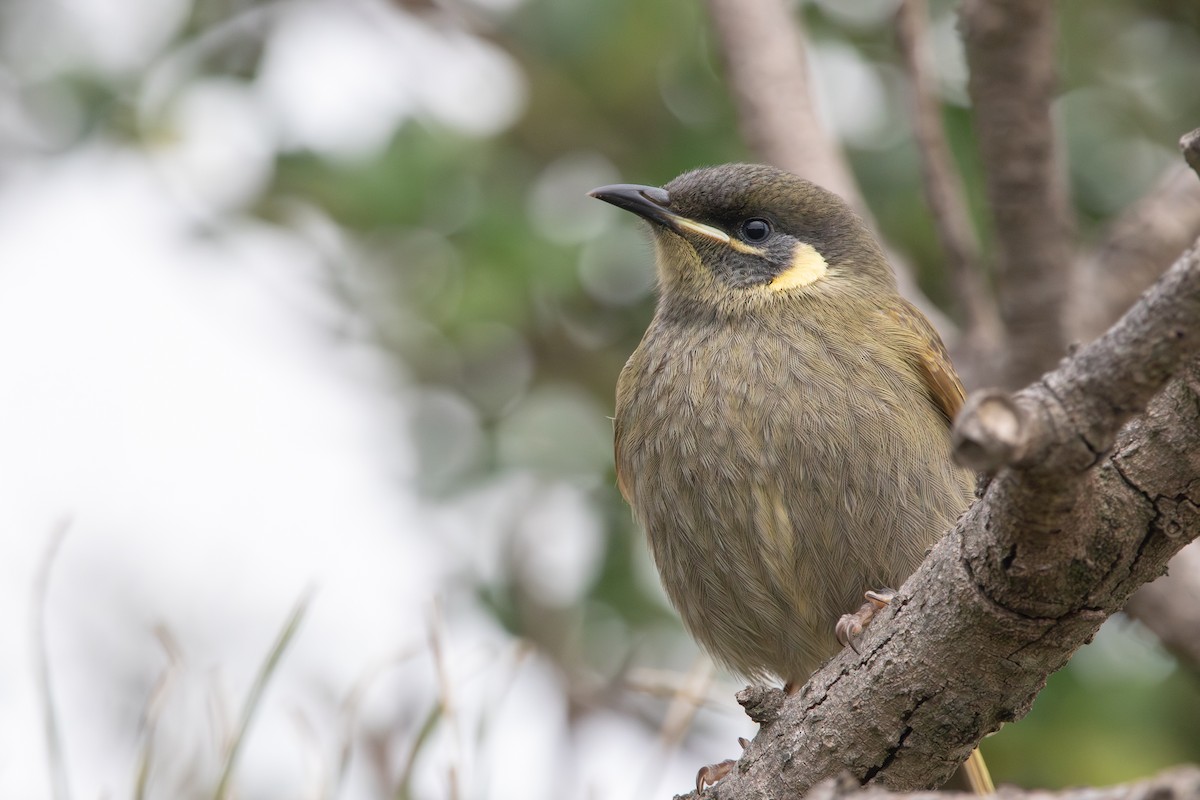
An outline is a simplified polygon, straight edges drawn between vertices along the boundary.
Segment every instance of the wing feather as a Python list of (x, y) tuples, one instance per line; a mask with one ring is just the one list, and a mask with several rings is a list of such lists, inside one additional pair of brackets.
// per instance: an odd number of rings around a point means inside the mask
[(902, 339), (908, 346), (911, 363), (924, 383), (935, 406), (941, 411), (949, 427), (965, 400), (965, 390), (940, 337), (926, 317), (918, 310), (906, 301), (900, 303), (889, 310), (889, 316), (899, 325)]

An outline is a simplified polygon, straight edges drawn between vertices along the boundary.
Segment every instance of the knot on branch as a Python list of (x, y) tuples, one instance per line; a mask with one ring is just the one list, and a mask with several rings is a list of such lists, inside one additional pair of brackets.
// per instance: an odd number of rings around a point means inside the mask
[(1200, 175), (1200, 127), (1184, 135), (1180, 140), (1179, 145), (1183, 155), (1188, 165)]
[(785, 694), (782, 690), (759, 685), (751, 685), (736, 694), (736, 699), (743, 707), (750, 718), (755, 722), (762, 725), (772, 722), (778, 718), (784, 702)]
[(1003, 467), (1018, 463), (1029, 453), (1034, 434), (1034, 416), (1012, 394), (996, 389), (985, 389), (972, 394), (965, 402), (953, 425), (952, 434), (953, 455), (956, 462), (965, 467), (979, 472), (992, 473)]

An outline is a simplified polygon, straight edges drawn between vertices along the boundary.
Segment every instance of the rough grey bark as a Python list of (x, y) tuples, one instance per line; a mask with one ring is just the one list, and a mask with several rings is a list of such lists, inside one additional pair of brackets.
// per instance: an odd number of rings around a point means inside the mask
[[(1169, 559), (1200, 532), (1200, 243), (1189, 250), (1116, 327), (1008, 401), (1014, 418), (970, 426), (977, 413), (965, 409), (955, 430), (969, 429), (978, 452), (1001, 453), (988, 465), (997, 471), (982, 497), (943, 539), (869, 630), (857, 654), (847, 650), (827, 664), (792, 698), (772, 689), (748, 688), (738, 698), (762, 727), (730, 775), (708, 791), (708, 796), (728, 799), (794, 796), (845, 770), (858, 782), (906, 791), (930, 788), (945, 780), (984, 735), (1025, 714), (1045, 682), (1139, 586), (1162, 574)], [(1006, 446), (988, 447), (989, 435)]]
[(1018, 387), (1035, 379), (1066, 351), (1066, 339), (1062, 311), (1071, 260), (1071, 225), (1066, 187), (1050, 114), (1055, 79), (1056, 5), (1045, 0), (968, 0), (963, 4), (960, 19), (970, 74), (968, 85), (983, 164), (995, 243), (994, 264), (1006, 342), (1002, 381), (1005, 388)]

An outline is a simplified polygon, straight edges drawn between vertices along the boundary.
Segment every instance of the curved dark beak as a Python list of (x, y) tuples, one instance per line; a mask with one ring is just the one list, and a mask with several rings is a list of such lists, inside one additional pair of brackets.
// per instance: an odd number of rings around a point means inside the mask
[(596, 188), (588, 192), (589, 196), (599, 199), (643, 217), (649, 221), (669, 226), (676, 216), (669, 211), (670, 197), (668, 192), (662, 188), (633, 184), (615, 184)]
[(602, 200), (620, 208), (631, 212), (651, 222), (680, 234), (688, 233), (695, 234), (726, 244), (730, 243), (729, 235), (715, 228), (687, 218), (669, 209), (671, 195), (665, 190), (658, 187), (630, 184), (615, 184), (596, 188), (588, 192), (589, 196)]

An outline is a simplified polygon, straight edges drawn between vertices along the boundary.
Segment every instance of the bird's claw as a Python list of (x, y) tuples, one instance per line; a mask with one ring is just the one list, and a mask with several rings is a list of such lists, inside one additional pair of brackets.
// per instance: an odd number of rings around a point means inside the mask
[(895, 590), (887, 589), (875, 591), (868, 591), (864, 593), (864, 598), (878, 610), (881, 610), (892, 602), (896, 594)]
[(835, 626), (835, 634), (839, 642), (845, 647), (850, 647), (855, 653), (859, 653), (856, 640), (877, 613), (889, 604), (895, 596), (895, 591), (888, 589), (869, 591), (864, 594), (866, 602), (857, 612), (843, 615)]
[[(706, 785), (712, 785), (727, 775), (737, 763), (735, 759), (728, 759), (719, 763), (703, 767), (698, 771), (696, 781), (696, 791), (698, 795), (702, 792)], [(738, 737), (738, 742), (744, 751), (750, 742), (744, 737)]]
[(840, 644), (844, 647), (849, 647), (857, 653), (858, 649), (855, 640), (861, 633), (863, 629), (862, 615), (870, 606), (865, 604), (862, 609), (852, 614), (845, 614), (840, 618), (835, 626), (835, 634)]
[(702, 767), (698, 772), (696, 778), (696, 790), (697, 794), (701, 794), (706, 786), (714, 784), (730, 773), (737, 763), (735, 759), (728, 759), (719, 763)]

